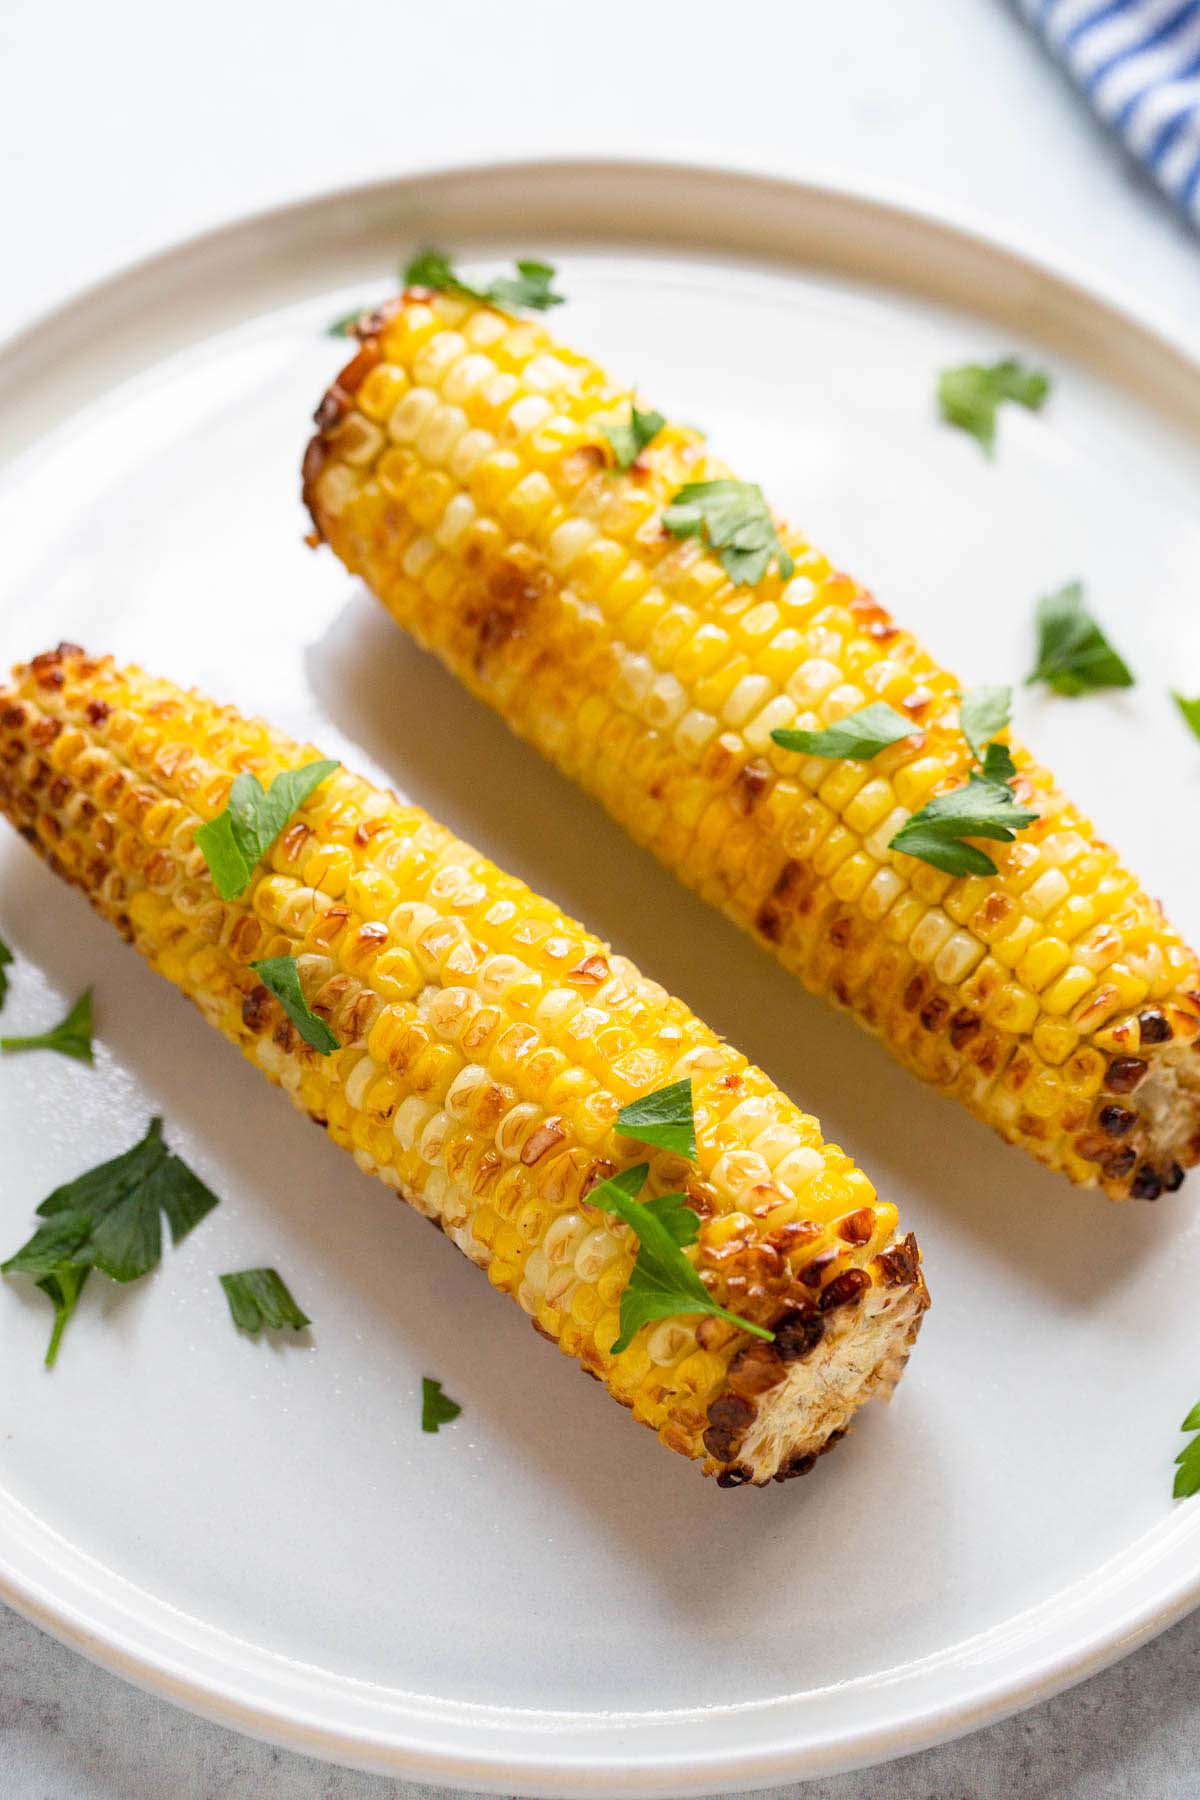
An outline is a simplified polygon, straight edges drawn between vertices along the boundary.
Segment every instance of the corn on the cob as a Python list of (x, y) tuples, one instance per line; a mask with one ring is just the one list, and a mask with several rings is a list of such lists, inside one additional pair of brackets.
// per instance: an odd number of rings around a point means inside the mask
[[(304, 493), (318, 534), (373, 587), (393, 616), (699, 892), (750, 931), (810, 987), (848, 1008), (905, 1063), (1043, 1162), (1112, 1196), (1155, 1199), (1200, 1158), (1200, 977), (1195, 956), (1042, 767), (1018, 749), (1015, 793), (1041, 816), (1010, 845), (989, 844), (998, 875), (954, 877), (887, 847), (903, 821), (934, 796), (963, 784), (971, 765), (958, 720), (957, 683), (872, 598), (791, 530), (780, 530), (796, 571), (786, 582), (775, 567), (753, 588), (733, 584), (712, 552), (664, 531), (661, 512), (683, 483), (728, 477), (693, 430), (667, 425), (626, 475), (617, 473), (600, 426), (627, 420), (630, 397), (588, 360), (554, 343), (542, 328), (462, 298), (414, 290), (360, 324), (361, 348), (322, 401), (304, 465)], [(774, 728), (819, 728), (872, 701), (886, 701), (912, 718), (914, 734), (868, 762), (830, 762), (775, 747)]]
[[(63, 646), (16, 670), (13, 689), (0, 692), (0, 806), (32, 845), (357, 1161), (433, 1221), (557, 1343), (668, 1444), (732, 1486), (803, 1473), (867, 1398), (894, 1386), (928, 1300), (913, 1238), (897, 1238), (897, 1215), (850, 1160), (760, 1072), (624, 959), (415, 808), (339, 769), (287, 824), (239, 900), (221, 901), (194, 833), (223, 809), (236, 772), (268, 779), (317, 755), (262, 724), (141, 673)], [(714, 1317), (676, 1317), (646, 1328), (617, 1356), (618, 1306), (637, 1249), (625, 1227), (586, 1201), (594, 1182), (645, 1156), (652, 1167), (647, 1193), (684, 1189), (702, 1221), (696, 1266), (720, 1303), (777, 1332), (771, 1345)], [(613, 1131), (620, 1106), (685, 1075), (693, 1080), (699, 1148), (697, 1165), (637, 1146)], [(308, 1001), (341, 1045), (327, 1058), (305, 1044), (248, 964), (292, 954)]]

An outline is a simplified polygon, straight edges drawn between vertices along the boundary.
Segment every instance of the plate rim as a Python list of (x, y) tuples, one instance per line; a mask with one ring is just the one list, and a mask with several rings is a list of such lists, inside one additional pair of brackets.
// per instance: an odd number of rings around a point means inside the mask
[[(596, 1722), (600, 1714), (549, 1715), (466, 1702), (437, 1702), (462, 1718), (433, 1718), (423, 1740), (364, 1725), (338, 1727), (292, 1705), (239, 1696), (232, 1679), (184, 1666), (147, 1642), (156, 1632), (122, 1603), (123, 1591), (230, 1645), (241, 1641), (138, 1588), (115, 1570), (92, 1563), (97, 1579), (65, 1566), (72, 1556), (84, 1566), (92, 1560), (27, 1512), (34, 1534), (24, 1569), (9, 1554), (26, 1508), (0, 1491), (0, 1571), (0, 1600), (70, 1647), (134, 1684), (218, 1723), (308, 1755), (393, 1776), (467, 1788), (557, 1796), (704, 1794), (772, 1785), (871, 1765), (961, 1736), (1051, 1697), (1136, 1649), (1200, 1604), (1200, 1571), (1190, 1550), (1195, 1535), (1178, 1513), (1121, 1549), (1110, 1566), (1125, 1566), (1151, 1538), (1159, 1549), (1136, 1600), (1103, 1608), (1090, 1629), (1067, 1627), (1067, 1644), (1043, 1642), (1021, 1670), (985, 1676), (966, 1694), (917, 1706), (889, 1721), (813, 1736), (800, 1729), (779, 1746), (722, 1746), (570, 1756), (560, 1733), (536, 1721)], [(340, 205), (361, 208), (433, 184), (443, 188), (501, 177), (579, 181), (620, 172), (646, 184), (708, 183), (782, 205), (850, 211), (1009, 266), (1010, 273), (1049, 287), (1200, 380), (1200, 349), (1120, 285), (990, 221), (912, 194), (828, 177), (793, 177), (733, 163), (584, 154), (455, 159), (303, 193), (188, 233), (94, 280), (0, 338), (0, 383), (24, 385), (26, 360), (45, 334), (69, 331), (97, 311), (112, 316), (127, 294), (160, 280), (188, 259), (214, 260), (252, 245), (257, 233), (290, 226)], [(473, 1707), (477, 1719), (489, 1713), (526, 1725), (525, 1742), (481, 1750), (445, 1741), (447, 1730), (462, 1729)], [(373, 1684), (303, 1665), (255, 1645), (245, 1645), (259, 1657), (367, 1693)], [(1070, 1615), (1076, 1590), (1067, 1588), (994, 1629), (993, 1637), (1051, 1607)], [(620, 1715), (645, 1725), (712, 1719), (716, 1709)], [(729, 1709), (738, 1715), (810, 1701), (831, 1690), (818, 1689)], [(977, 1642), (970, 1638), (896, 1672), (906, 1681)], [(737, 258), (700, 224), (689, 240)], [(600, 241), (635, 243), (639, 234), (623, 228), (592, 233)], [(377, 1694), (432, 1707), (434, 1699), (376, 1687)], [(840, 1688), (886, 1684), (889, 1672), (878, 1671)], [(57, 1593), (41, 1577), (38, 1558), (60, 1577)], [(897, 274), (892, 286), (903, 293), (928, 291)], [(35, 393), (43, 372), (35, 355), (28, 385)], [(1103, 1587), (1093, 1570), (1086, 1584)]]

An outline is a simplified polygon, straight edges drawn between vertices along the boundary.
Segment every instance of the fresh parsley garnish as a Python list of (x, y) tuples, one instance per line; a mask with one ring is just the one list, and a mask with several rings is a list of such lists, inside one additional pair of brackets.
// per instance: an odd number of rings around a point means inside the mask
[(754, 586), (762, 579), (773, 559), (783, 580), (789, 580), (794, 570), (793, 558), (784, 550), (760, 486), (730, 478), (685, 484), (661, 514), (665, 530), (678, 537), (698, 536), (714, 550), (727, 574), (740, 585)]
[(162, 1250), (161, 1214), (165, 1214), (176, 1245), (218, 1204), (217, 1198), (182, 1160), (169, 1151), (162, 1137), (162, 1120), (154, 1118), (144, 1138), (130, 1150), (53, 1191), (36, 1210), (45, 1221), (22, 1248), (0, 1266), (0, 1274), (28, 1274), (55, 1305), (55, 1323), (45, 1362), (52, 1367), (65, 1329), (92, 1267), (122, 1283), (138, 1279), (158, 1265)]
[[(1200, 738), (1200, 698), (1188, 699), (1176, 690), (1171, 690), (1172, 696), (1182, 717), (1195, 737)], [(0, 985), (0, 1005), (3, 998), (3, 989)], [(0, 969), (0, 983), (3, 979), (3, 973)]]
[(1026, 369), (1016, 359), (1007, 359), (990, 366), (969, 364), (945, 370), (939, 376), (937, 397), (943, 420), (973, 435), (990, 456), (994, 447), (997, 409), (1003, 401), (1012, 401), (1034, 412), (1040, 410), (1049, 392), (1050, 382), (1046, 374)]
[(13, 954), (5, 942), (0, 938), (0, 1008), (4, 1005), (7, 996), (8, 986), (7, 968), (14, 962)]
[(987, 745), (983, 758), (981, 771), (983, 779), (1007, 785), (1016, 777), (1016, 766), (1008, 747), (1001, 742), (993, 742)]
[(482, 288), (470, 285), (458, 275), (449, 259), (440, 251), (428, 249), (413, 257), (403, 271), (405, 287), (422, 287), (456, 293), (513, 310), (523, 309), (543, 311), (565, 302), (565, 297), (553, 291), (551, 284), (556, 273), (554, 265), (531, 259), (516, 259), (516, 276), (499, 276)]
[(697, 1150), (692, 1085), (690, 1077), (648, 1094), (622, 1108), (617, 1116), (616, 1131), (643, 1143), (672, 1151), (690, 1160), (695, 1160)]
[(950, 874), (996, 875), (997, 866), (988, 855), (965, 840), (979, 837), (1000, 842), (1013, 842), (1017, 831), (1036, 820), (1038, 813), (1017, 805), (1011, 786), (972, 772), (966, 786), (935, 798), (909, 819), (888, 845)]
[(322, 1055), (327, 1056), (340, 1047), (336, 1037), (326, 1022), (311, 1011), (303, 992), (295, 957), (290, 954), (251, 962), (249, 966), (258, 974), (263, 984), (277, 1000), (303, 1040)]
[(588, 1204), (618, 1216), (632, 1229), (640, 1244), (637, 1257), (620, 1301), (620, 1332), (611, 1349), (618, 1354), (628, 1348), (640, 1327), (661, 1318), (701, 1313), (717, 1316), (758, 1337), (773, 1341), (774, 1333), (717, 1305), (682, 1249), (697, 1241), (701, 1224), (682, 1193), (671, 1193), (642, 1204), (636, 1197), (648, 1176), (649, 1166), (643, 1163), (605, 1181), (587, 1193)]
[(234, 1323), (239, 1329), (255, 1334), (263, 1328), (278, 1330), (289, 1327), (297, 1332), (312, 1322), (297, 1304), (286, 1284), (274, 1268), (256, 1268), (220, 1275), (219, 1280), (226, 1297)]
[(771, 734), (773, 742), (786, 750), (833, 760), (869, 760), (894, 743), (912, 735), (917, 727), (886, 702), (874, 702), (847, 715), (824, 730), (776, 729)]
[(1004, 747), (991, 745), (991, 740), (1007, 727), (1011, 716), (1012, 689), (1008, 686), (980, 686), (967, 691), (962, 697), (960, 709), (960, 726), (977, 760), (985, 763), (988, 749)]
[[(1191, 1496), (1200, 1490), (1200, 1435), (1193, 1438), (1176, 1457), (1177, 1468), (1173, 1488), (1173, 1497), (1177, 1499)], [(1200, 1432), (1200, 1401), (1189, 1411), (1180, 1428), (1183, 1432)]]
[(614, 426), (602, 425), (601, 429), (612, 447), (618, 468), (628, 470), (666, 424), (665, 417), (655, 410), (640, 412), (633, 398), (629, 421)]
[(1043, 681), (1056, 693), (1069, 698), (1108, 688), (1125, 688), (1134, 685), (1134, 676), (1083, 605), (1083, 585), (1077, 581), (1038, 601), (1036, 620), (1038, 632), (1037, 664), (1025, 685)]
[(345, 338), (353, 335), (355, 327), (363, 316), (367, 308), (361, 306), (334, 320), (327, 326), (325, 335), (337, 338)]
[(998, 869), (992, 859), (965, 839), (976, 837), (1002, 842), (1013, 842), (1017, 831), (1037, 819), (1038, 813), (1018, 806), (1011, 784), (1017, 769), (1007, 746), (997, 741), (985, 742), (989, 735), (1008, 726), (1011, 704), (1011, 688), (981, 687), (964, 694), (960, 714), (961, 726), (980, 769), (971, 773), (965, 786), (935, 798), (910, 818), (888, 845), (951, 874), (995, 875)]
[(225, 809), (216, 818), (197, 827), (195, 839), (203, 853), (221, 898), (227, 901), (239, 897), (249, 885), (254, 869), (299, 807), (339, 765), (336, 760), (322, 759), (276, 776), (267, 790), (254, 774), (242, 773), (234, 779)]
[(0, 1037), (0, 1052), (11, 1053), (42, 1049), (49, 1049), (89, 1064), (93, 1063), (92, 1022), (92, 990), (90, 986), (73, 1005), (62, 1021), (49, 1031), (39, 1035)]
[(441, 1425), (449, 1423), (460, 1416), (462, 1409), (460, 1404), (444, 1394), (441, 1382), (434, 1378), (422, 1377), (422, 1401), (421, 1430), (427, 1433), (436, 1433)]

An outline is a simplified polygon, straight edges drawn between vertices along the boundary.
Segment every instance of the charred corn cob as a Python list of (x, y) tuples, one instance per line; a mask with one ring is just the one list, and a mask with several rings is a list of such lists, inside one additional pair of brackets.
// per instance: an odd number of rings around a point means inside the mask
[[(339, 769), (294, 814), (238, 900), (221, 900), (194, 834), (223, 809), (235, 774), (248, 770), (265, 783), (317, 754), (254, 720), (149, 676), (64, 646), (16, 670), (12, 689), (0, 692), (0, 807), (35, 848), (342, 1147), (445, 1232), (534, 1323), (670, 1446), (731, 1486), (800, 1474), (843, 1432), (860, 1403), (894, 1386), (928, 1300), (915, 1243), (854, 1163), (756, 1069), (623, 958), (421, 812)], [(587, 1202), (595, 1182), (644, 1157), (652, 1167), (647, 1192), (684, 1191), (701, 1221), (696, 1268), (721, 1304), (776, 1333), (770, 1344), (715, 1317), (680, 1316), (646, 1327), (617, 1355), (618, 1307), (637, 1248), (626, 1226)], [(690, 1075), (700, 1144), (696, 1164), (636, 1145), (613, 1130), (622, 1104)], [(326, 1057), (304, 1042), (249, 964), (293, 955), (306, 1000), (340, 1045)]]
[[(359, 325), (360, 349), (322, 401), (304, 465), (304, 493), (317, 531), (401, 623), (687, 882), (749, 931), (812, 989), (845, 1006), (904, 1062), (1044, 1163), (1115, 1198), (1156, 1198), (1200, 1158), (1200, 978), (1196, 958), (1105, 843), (1027, 753), (1017, 749), (1016, 796), (1041, 816), (1010, 845), (990, 844), (996, 876), (952, 876), (888, 847), (900, 825), (933, 797), (964, 784), (971, 762), (958, 720), (958, 684), (864, 591), (793, 531), (779, 527), (795, 571), (785, 580), (775, 562), (755, 587), (737, 585), (696, 537), (678, 541), (663, 528), (662, 512), (684, 484), (728, 477), (694, 430), (668, 425), (622, 474), (600, 427), (627, 421), (631, 396), (539, 327), (460, 297), (413, 290)], [(869, 761), (830, 762), (776, 747), (775, 728), (818, 729), (875, 700), (911, 717), (914, 733)]]

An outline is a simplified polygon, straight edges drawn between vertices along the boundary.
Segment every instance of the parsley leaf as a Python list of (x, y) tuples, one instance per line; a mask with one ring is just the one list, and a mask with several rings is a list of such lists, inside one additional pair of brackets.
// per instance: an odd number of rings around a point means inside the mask
[(356, 325), (367, 309), (361, 306), (333, 321), (326, 329), (325, 335), (332, 337), (343, 338), (352, 336)]
[(616, 1123), (617, 1131), (640, 1142), (673, 1151), (688, 1159), (694, 1159), (697, 1151), (692, 1086), (690, 1077), (648, 1094), (620, 1109)]
[(41, 1049), (50, 1049), (89, 1064), (93, 1063), (92, 1024), (92, 990), (90, 986), (74, 1004), (61, 1022), (48, 1032), (36, 1035), (0, 1038), (0, 1052), (10, 1053)]
[(1036, 618), (1039, 636), (1037, 664), (1025, 685), (1043, 681), (1057, 694), (1071, 698), (1104, 688), (1125, 688), (1134, 685), (1134, 676), (1083, 605), (1083, 584), (1076, 581), (1038, 602)]
[(565, 297), (552, 291), (551, 284), (556, 272), (554, 265), (535, 260), (518, 259), (515, 265), (517, 272), (516, 278), (502, 276), (494, 279), (485, 290), (487, 298), (500, 305), (512, 309), (546, 310), (565, 302)]
[(554, 265), (535, 260), (516, 259), (516, 275), (495, 277), (485, 288), (472, 287), (458, 276), (449, 258), (437, 250), (427, 249), (413, 257), (404, 269), (403, 278), (406, 287), (422, 287), (456, 293), (513, 310), (522, 309), (542, 311), (563, 303), (565, 297), (553, 291), (551, 284), (556, 272)]
[(1049, 392), (1050, 382), (1045, 374), (1025, 369), (1016, 359), (1007, 359), (990, 366), (969, 364), (945, 370), (939, 376), (937, 397), (942, 419), (975, 437), (990, 456), (994, 446), (997, 409), (1002, 401), (1012, 401), (1034, 412), (1040, 410)]
[(772, 740), (784, 749), (828, 759), (870, 760), (890, 745), (912, 735), (917, 727), (886, 702), (874, 702), (847, 715), (828, 728), (816, 731), (782, 728), (771, 731)]
[(772, 560), (776, 560), (781, 578), (788, 581), (794, 570), (793, 560), (783, 547), (759, 485), (730, 479), (685, 484), (662, 513), (664, 529), (678, 537), (698, 536), (716, 552), (726, 573), (740, 585), (754, 586), (763, 578)]
[(1009, 748), (991, 735), (1006, 728), (1011, 714), (1011, 688), (983, 685), (962, 695), (959, 722), (979, 769), (972, 772), (964, 786), (937, 797), (912, 816), (888, 845), (951, 874), (995, 875), (998, 871), (992, 859), (965, 839), (976, 837), (1011, 843), (1017, 831), (1040, 817), (1036, 812), (1018, 806), (1011, 784), (1018, 771)]
[(340, 1047), (336, 1037), (326, 1022), (312, 1012), (303, 993), (295, 957), (290, 954), (251, 962), (249, 966), (258, 974), (263, 984), (277, 1000), (303, 1040), (322, 1055), (327, 1056)]
[(221, 898), (227, 901), (239, 897), (249, 885), (255, 867), (304, 801), (339, 765), (336, 760), (323, 759), (275, 776), (268, 791), (254, 774), (242, 773), (234, 779), (225, 809), (216, 818), (197, 827), (194, 839), (203, 853)]
[(1010, 720), (1012, 692), (1009, 686), (980, 686), (967, 691), (962, 697), (960, 712), (960, 726), (977, 760), (985, 763), (988, 750), (1003, 746), (990, 746), (989, 741), (1006, 728)]
[(889, 847), (911, 855), (951, 874), (995, 875), (998, 871), (992, 859), (965, 839), (976, 837), (1002, 842), (1013, 842), (1017, 831), (1037, 819), (1037, 812), (1017, 806), (1012, 789), (1001, 781), (972, 773), (965, 786), (935, 798), (913, 816), (890, 841)]
[(7, 996), (8, 984), (7, 967), (13, 963), (14, 959), (13, 954), (7, 945), (0, 938), (0, 1008), (4, 1005)]
[(91, 1267), (85, 1263), (65, 1261), (34, 1283), (51, 1301), (55, 1313), (54, 1322), (44, 1361), (46, 1368), (54, 1367), (65, 1329), (73, 1314)]
[(995, 741), (987, 745), (982, 764), (982, 773), (985, 780), (1008, 784), (1015, 778), (1017, 772), (1015, 763), (1008, 747), (1002, 743)]
[(422, 1404), (421, 1427), (423, 1432), (436, 1433), (441, 1425), (450, 1423), (462, 1413), (461, 1405), (443, 1393), (441, 1381), (432, 1378), (422, 1377)]
[[(1176, 1457), (1177, 1470), (1173, 1488), (1173, 1497), (1177, 1499), (1191, 1496), (1200, 1491), (1200, 1435), (1192, 1439)], [(1188, 1412), (1180, 1428), (1183, 1432), (1200, 1432), (1200, 1402)]]
[[(1189, 700), (1176, 690), (1170, 690), (1181, 715), (1195, 737), (1200, 738), (1200, 697)], [(0, 985), (0, 1005), (3, 998), (3, 989)], [(3, 980), (3, 973), (0, 969), (0, 984)]]
[(54, 1190), (36, 1210), (43, 1223), (17, 1252), (0, 1266), (0, 1274), (27, 1274), (53, 1302), (56, 1320), (45, 1362), (52, 1367), (64, 1332), (91, 1268), (95, 1267), (119, 1282), (133, 1281), (152, 1270), (162, 1257), (161, 1213), (165, 1213), (176, 1245), (219, 1201), (184, 1162), (169, 1151), (162, 1138), (161, 1119), (153, 1119), (144, 1138), (130, 1150)]
[(715, 1315), (758, 1337), (773, 1341), (774, 1333), (717, 1305), (682, 1249), (698, 1240), (700, 1222), (682, 1194), (672, 1193), (643, 1204), (636, 1198), (648, 1175), (648, 1165), (643, 1163), (603, 1182), (588, 1193), (586, 1202), (605, 1212), (616, 1214), (632, 1229), (639, 1242), (638, 1255), (620, 1301), (620, 1333), (612, 1348), (616, 1355), (628, 1348), (640, 1327), (657, 1319), (699, 1313)]
[(297, 1304), (286, 1284), (274, 1268), (259, 1268), (219, 1275), (219, 1280), (226, 1297), (234, 1323), (240, 1329), (255, 1334), (262, 1328), (277, 1330), (289, 1327), (298, 1332), (312, 1322)]
[(615, 426), (601, 425), (601, 429), (612, 447), (618, 468), (628, 470), (666, 424), (665, 416), (653, 410), (641, 412), (632, 399), (630, 421)]

